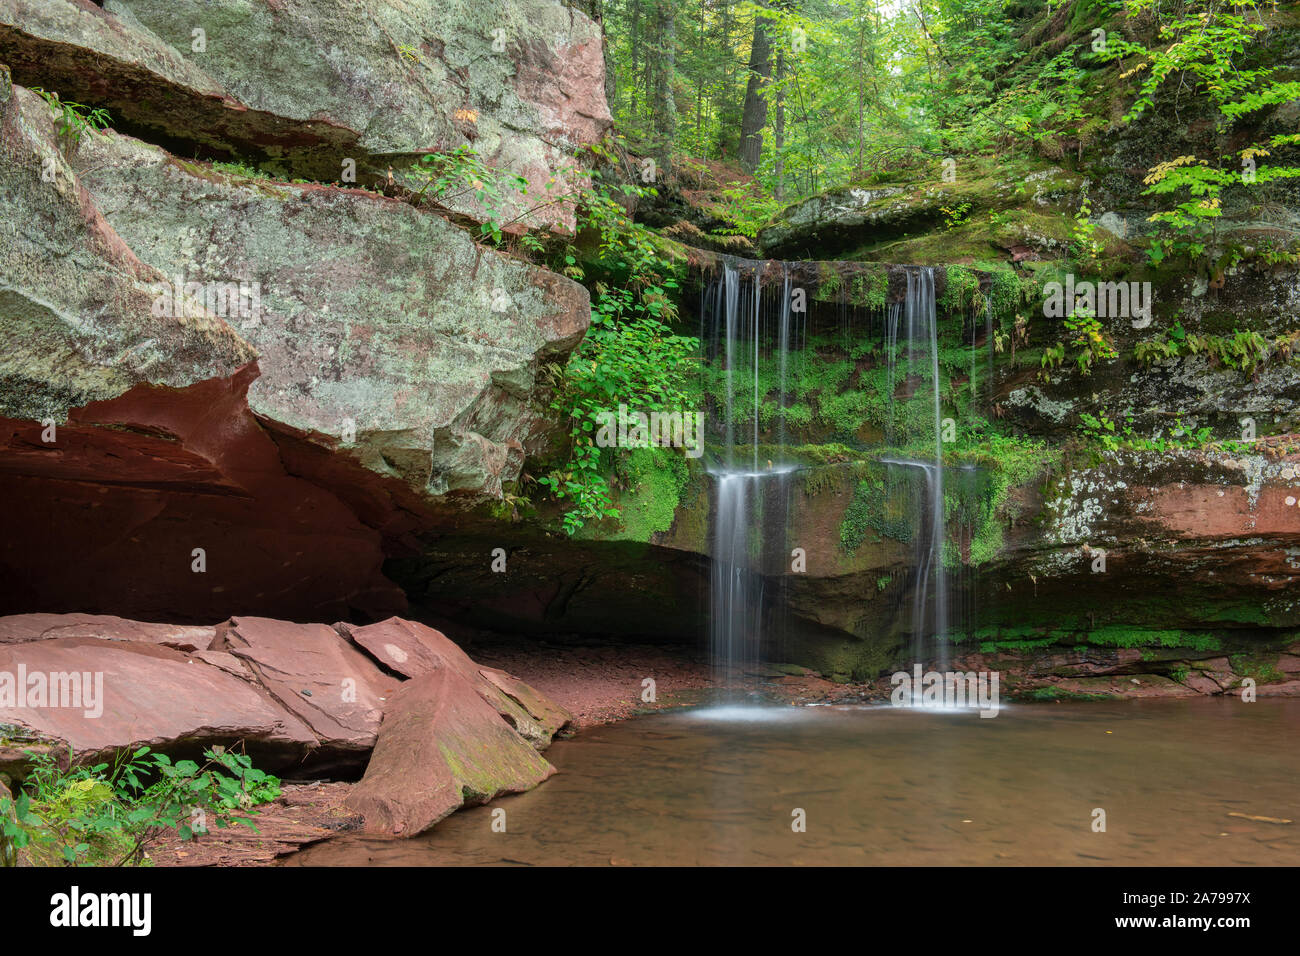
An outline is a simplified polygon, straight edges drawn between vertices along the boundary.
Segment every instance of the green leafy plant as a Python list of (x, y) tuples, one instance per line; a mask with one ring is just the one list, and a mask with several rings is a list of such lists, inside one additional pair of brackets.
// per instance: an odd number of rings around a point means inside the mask
[[(1134, 62), (1121, 78), (1137, 78), (1139, 90), (1124, 120), (1129, 121), (1155, 107), (1158, 94), (1169, 86), (1176, 105), (1188, 93), (1205, 97), (1216, 112), (1221, 133), (1226, 136), (1239, 121), (1265, 108), (1300, 100), (1300, 83), (1279, 67), (1251, 63), (1256, 41), (1268, 30), (1259, 16), (1259, 0), (1160, 3), (1156, 0), (1123, 0), (1122, 9), (1131, 22), (1147, 16), (1156, 20), (1157, 42), (1150, 45), (1116, 36), (1101, 59)], [(1222, 216), (1222, 194), (1230, 187), (1254, 188), (1275, 180), (1300, 176), (1300, 166), (1260, 164), (1256, 161), (1270, 155), (1270, 149), (1300, 142), (1300, 134), (1280, 134), (1265, 142), (1255, 142), (1232, 154), (1209, 157), (1181, 155), (1153, 166), (1145, 179), (1146, 194), (1177, 199), (1173, 206), (1148, 217), (1163, 229), (1147, 249), (1152, 262), (1157, 265), (1173, 254), (1196, 260), (1207, 254), (1215, 221)]]
[(170, 832), (187, 841), (213, 824), (220, 829), (238, 823), (257, 830), (251, 818), (237, 814), (280, 796), (280, 780), (253, 767), (248, 755), (222, 748), (205, 749), (203, 764), (188, 760), (174, 762), (167, 756), (143, 747), (112, 762), (63, 768), (54, 753), (31, 750), (29, 775), (14, 797), (0, 799), (0, 840), (12, 851), (27, 850), (35, 862), (54, 865), (137, 865), (147, 860), (147, 851)]
[(444, 206), (470, 196), (480, 208), (484, 217), (478, 227), (480, 237), (496, 245), (502, 244), (504, 230), (522, 217), (506, 220), (504, 210), (507, 197), (513, 192), (523, 196), (528, 195), (528, 181), (522, 176), (502, 173), (486, 164), (476, 151), (468, 145), (462, 145), (451, 151), (422, 155), (414, 171), (415, 178), (424, 180), (415, 193), (414, 200), (417, 205), (428, 195)]
[(109, 128), (110, 116), (106, 110), (89, 106), (71, 101), (62, 100), (57, 92), (48, 92), (38, 87), (31, 90), (43, 98), (49, 105), (55, 116), (57, 134), (64, 152), (70, 154), (75, 150), (84, 135), (89, 132), (100, 133)]
[[(589, 521), (620, 515), (612, 500), (609, 479), (621, 461), (620, 450), (600, 447), (597, 443), (602, 418), (626, 404), (630, 412), (687, 411), (692, 406), (690, 387), (695, 378), (697, 338), (675, 334), (670, 325), (677, 316), (673, 296), (678, 286), (675, 266), (665, 258), (653, 233), (631, 219), (618, 197), (642, 194), (646, 188), (626, 185), (610, 187), (599, 184), (584, 191), (579, 209), (580, 226), (600, 237), (591, 265), (603, 276), (594, 282), (591, 327), (565, 368), (552, 405), (570, 424), (570, 453), (567, 460), (537, 481), (569, 506), (562, 519), (565, 531), (573, 535)], [(572, 277), (590, 278), (578, 263), (576, 247), (567, 248), (563, 257), (563, 270)]]

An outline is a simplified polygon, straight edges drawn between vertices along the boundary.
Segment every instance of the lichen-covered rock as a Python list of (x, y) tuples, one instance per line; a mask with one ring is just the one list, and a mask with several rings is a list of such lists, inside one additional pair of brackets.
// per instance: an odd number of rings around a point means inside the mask
[[(572, 208), (564, 203), (535, 207), (556, 195), (546, 187), (571, 167), (574, 149), (600, 139), (610, 122), (603, 86), (604, 68), (600, 30), (586, 15), (555, 0), (460, 0), (456, 2), (373, 0), (342, 4), (325, 0), (261, 0), (231, 5), (189, 0), (108, 0), (102, 7), (75, 0), (1, 0), (0, 5), (0, 61), (9, 62), (19, 83), (57, 90), (69, 99), (108, 108), (126, 129), (147, 131), (150, 139), (258, 159), (297, 177), (340, 182), (346, 159), (355, 162), (358, 181), (374, 181), (423, 153), (448, 151), (471, 143), (490, 165), (528, 181), (529, 197), (505, 190), (501, 220), (573, 228)], [(471, 199), (461, 199), (457, 210), (485, 217)]]
[(110, 134), (85, 142), (75, 162), (89, 199), (141, 259), (169, 273), (171, 283), (251, 283), (258, 291), (257, 313), (231, 319), (258, 350), (261, 375), (249, 389), (254, 414), (351, 458), (383, 476), (399, 478), (420, 495), (500, 496), (502, 482), (517, 479), (526, 449), (550, 426), (536, 399), (541, 366), (563, 359), (580, 340), (590, 319), (587, 293), (578, 283), (477, 245), (463, 229), (405, 203), (360, 191), (227, 177), (126, 137)]
[(0, 255), (6, 266), (0, 285), (0, 415), (18, 418), (65, 420), (69, 409), (118, 396), (140, 382), (181, 388), (206, 379), (228, 376), (254, 359), (255, 351), (230, 325), (198, 304), (186, 316), (172, 317), (153, 315), (153, 284), (163, 279), (163, 272), (141, 261), (99, 212), (62, 152), (49, 105), (30, 91), (5, 84), (0, 127)]
[[(856, 247), (932, 232), (941, 237), (968, 219), (1000, 210), (1034, 209), (1076, 202), (1083, 185), (1080, 177), (1050, 165), (1020, 176), (1015, 172), (952, 167), (949, 171), (950, 178), (896, 185), (846, 186), (809, 197), (782, 210), (758, 235), (758, 242), (765, 255), (790, 259), (826, 259)], [(891, 261), (930, 261), (905, 253)], [(1014, 241), (1034, 243), (1033, 238), (1017, 233)], [(1003, 237), (1014, 234), (1011, 225), (997, 231)]]

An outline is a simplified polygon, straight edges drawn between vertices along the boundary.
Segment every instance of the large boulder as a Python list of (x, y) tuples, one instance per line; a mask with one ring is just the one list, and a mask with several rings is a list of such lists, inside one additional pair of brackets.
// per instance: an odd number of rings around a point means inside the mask
[(258, 291), (258, 305), (232, 321), (259, 352), (261, 375), (249, 388), (250, 407), (268, 422), (343, 454), (382, 476), (398, 478), (420, 495), (500, 496), (502, 482), (517, 479), (527, 447), (536, 443), (549, 425), (536, 401), (542, 365), (563, 359), (580, 340), (589, 322), (588, 294), (579, 284), (513, 258), (478, 247), (462, 228), (399, 201), (364, 192), (227, 177), (126, 137), (109, 135), (88, 140), (76, 155), (82, 183), (109, 224), (144, 261), (168, 271), (173, 283), (251, 283)]
[(209, 650), (217, 637), (217, 627), (147, 623), (128, 620), (111, 615), (34, 613), (0, 617), (0, 645), (61, 638), (93, 638), (112, 641), (142, 641), (170, 647), (187, 653)]
[(63, 420), (70, 409), (119, 396), (138, 383), (183, 388), (212, 378), (227, 378), (254, 359), (257, 352), (230, 325), (197, 303), (183, 315), (154, 315), (155, 284), (165, 279), (163, 272), (141, 261), (102, 216), (64, 155), (50, 107), (35, 94), (9, 84), (7, 74), (0, 68), (0, 257), (6, 262), (0, 296), (0, 414), (21, 418)]
[[(242, 743), (260, 768), (355, 774), (370, 763), (352, 809), (366, 815), (369, 827), (412, 836), (462, 805), (529, 788), (555, 771), (538, 753), (568, 721), (570, 715), (523, 682), (502, 671), (480, 667), (436, 630), (395, 618), (365, 629), (240, 616), (210, 628), (185, 628), (84, 614), (0, 616), (0, 770), (23, 776), (32, 750), (69, 751), (76, 761), (103, 759), (145, 745), (163, 752), (196, 756), (205, 747)], [(405, 681), (382, 670), (367, 653), (372, 646), (383, 664), (402, 660), (407, 647), (413, 679)], [(185, 651), (156, 643), (164, 636), (174, 639), (178, 630), (209, 648)]]
[(273, 442), (248, 409), (245, 392), (258, 373), (254, 348), (227, 322), (191, 299), (169, 315), (154, 312), (163, 273), (140, 260), (105, 220), (64, 156), (49, 105), (27, 90), (0, 84), (0, 253), (8, 267), (0, 286), (0, 494), (25, 505), (12, 511), (0, 558), (6, 586), (0, 593), (0, 611), (112, 611), (157, 619), (211, 621), (251, 606), (299, 616), (341, 617), (367, 607), (377, 614), (403, 609), (404, 597), (382, 577), (379, 534), (363, 526), (336, 497), (287, 473)]
[(471, 502), (497, 497), (549, 435), (540, 372), (578, 344), (590, 318), (583, 287), (512, 257), (478, 248), (465, 232), (440, 217), (370, 192), (229, 178), (121, 135), (86, 133), (75, 150), (60, 140), (51, 108), (30, 91), (1, 84), (0, 207), (10, 227), (0, 230), (0, 249), (10, 266), (0, 293), (0, 489), (26, 505), (15, 512), (0, 557), (7, 580), (0, 611), (89, 611), (198, 623), (249, 611), (302, 619), (379, 618), (405, 609), (405, 597), (380, 572), (386, 550), (450, 494)]
[(371, 660), (342, 639), (336, 630), (323, 624), (299, 624), (257, 617), (237, 617), (223, 628), (222, 644), (234, 656), (246, 662), (261, 683), (284, 708), (297, 716), (321, 739), (337, 750), (368, 751), (373, 747), (387, 703), (399, 681), (382, 673)]
[[(598, 140), (611, 123), (603, 89), (604, 67), (600, 30), (586, 15), (555, 0), (460, 0), (456, 2), (373, 0), (343, 4), (321, 0), (255, 0), (235, 5), (216, 5), (197, 0), (108, 0), (101, 7), (82, 0), (0, 0), (0, 60), (10, 64), (19, 83), (57, 90), (68, 99), (108, 108), (122, 127), (157, 141), (213, 154), (252, 157), (297, 177), (339, 182), (347, 159), (356, 163), (359, 181), (373, 180), (427, 152), (446, 152), (471, 143), (490, 166), (528, 181), (529, 197), (506, 189), (498, 215), (533, 225), (573, 226), (572, 207), (560, 202), (533, 209), (555, 196), (547, 185), (564, 178), (575, 149)], [(468, 195), (452, 205), (484, 219), (485, 212)]]
[(501, 794), (531, 789), (556, 771), (454, 667), (440, 666), (407, 682), (391, 702), (366, 774), (346, 799), (345, 806), (362, 814), (368, 829), (409, 837), (419, 834), (464, 805), (482, 804)]

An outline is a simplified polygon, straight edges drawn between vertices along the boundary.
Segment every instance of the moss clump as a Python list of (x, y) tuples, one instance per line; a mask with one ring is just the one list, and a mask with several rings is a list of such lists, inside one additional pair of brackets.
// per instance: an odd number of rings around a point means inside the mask
[(690, 470), (687, 460), (674, 449), (653, 447), (632, 450), (620, 464), (619, 471), (620, 490), (617, 499), (622, 527), (613, 533), (598, 535), (607, 539), (649, 542), (655, 534), (668, 531), (672, 526), (683, 492), (690, 480)]
[(1242, 677), (1254, 679), (1258, 683), (1274, 683), (1286, 680), (1286, 676), (1276, 668), (1277, 660), (1276, 656), (1265, 657), (1257, 655), (1235, 655), (1229, 658), (1233, 671)]
[(841, 546), (850, 554), (854, 554), (871, 533), (902, 542), (911, 542), (915, 533), (915, 516), (922, 504), (924, 489), (924, 476), (918, 469), (876, 467), (856, 485), (853, 498), (846, 510), (840, 529)]
[(1216, 651), (1222, 647), (1218, 637), (1208, 633), (1170, 629), (1149, 629), (1112, 626), (1097, 629), (1082, 635), (1087, 643), (1097, 646), (1128, 648), (1148, 647), (1185, 648), (1197, 651)]
[(1115, 695), (1098, 693), (1086, 693), (1058, 687), (1036, 688), (1024, 694), (1018, 695), (1020, 699), (1038, 702), (1047, 702), (1067, 700), (1096, 701), (1114, 699)]
[(992, 271), (988, 290), (986, 294), (994, 315), (999, 317), (1012, 315), (1021, 305), (1024, 299), (1024, 280), (1010, 269), (998, 269)]
[(855, 275), (849, 283), (848, 301), (857, 306), (873, 309), (882, 309), (886, 305), (889, 285), (888, 274), (884, 268), (876, 267), (863, 274)]
[(946, 269), (946, 286), (945, 291), (938, 304), (943, 311), (952, 314), (964, 314), (979, 307), (984, 303), (980, 288), (979, 277), (969, 269), (956, 265), (949, 265)]

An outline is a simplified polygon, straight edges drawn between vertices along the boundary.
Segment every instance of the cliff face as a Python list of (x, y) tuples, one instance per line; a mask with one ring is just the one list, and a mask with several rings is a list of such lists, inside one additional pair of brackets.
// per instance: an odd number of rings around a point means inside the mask
[[(79, 611), (209, 623), (244, 613), (304, 620), (371, 619), (417, 607), (480, 627), (616, 638), (695, 639), (707, 631), (713, 483), (697, 461), (672, 472), (650, 469), (614, 492), (625, 515), (565, 539), (545, 501), (517, 513), (529, 459), (546, 458), (556, 431), (545, 367), (570, 355), (589, 324), (588, 292), (567, 278), (477, 243), (466, 227), (490, 218), (513, 229), (571, 230), (574, 210), (547, 192), (584, 176), (570, 154), (607, 130), (599, 30), (583, 13), (552, 0), (340, 4), (299, 0), (216, 9), (196, 0), (0, 0), (0, 253), (11, 266), (0, 285), (0, 492), (17, 502), (0, 555), (0, 612)], [(959, 165), (957, 178), (858, 184), (786, 209), (758, 238), (766, 254), (806, 261), (762, 267), (804, 288), (824, 332), (851, 312), (868, 317), (902, 301), (902, 262), (935, 265), (944, 394), (955, 403), (973, 361), (991, 365), (987, 406), (945, 407), (960, 422), (985, 414), (1000, 434), (961, 447), (953, 467), (982, 477), (968, 490), (953, 472), (949, 581), (967, 609), (966, 647), (1055, 661), (1061, 647), (1150, 652), (1172, 673), (1200, 654), (1250, 656), (1289, 641), (1300, 620), (1293, 587), (1300, 568), (1300, 369), (1294, 359), (1300, 279), (1292, 261), (1255, 254), (1297, 234), (1295, 184), (1282, 184), (1262, 207), (1228, 203), (1221, 238), (1242, 256), (1210, 274), (1149, 267), (1134, 248), (1151, 211), (1141, 189), (1145, 168), (1212, 133), (1156, 108), (1138, 125), (1068, 153)], [(890, 516), (903, 507), (870, 450), (882, 437), (880, 356), (833, 344), (806, 351), (808, 374), (785, 395), (756, 397), (764, 443), (790, 437), (804, 470), (780, 485), (773, 506), (809, 562), (793, 574), (786, 546), (758, 556), (771, 610), (786, 621), (768, 655), (841, 676), (871, 677), (901, 657), (908, 638), (898, 610), (913, 600), (911, 542)], [(1152, 284), (1152, 323), (1103, 319), (1118, 355), (1087, 366), (1044, 360), (1060, 334), (1032, 294), (1066, 273), (1085, 195), (1098, 279)], [(421, 156), (465, 148), (529, 187), (488, 210), (468, 195), (432, 207), (410, 201)], [(110, 111), (112, 130), (82, 130), (32, 89)], [(1135, 440), (1106, 444), (1083, 417), (1104, 415)], [(1241, 330), (1261, 336), (1249, 362), (1227, 344)], [(691, 252), (701, 283), (719, 266), (715, 255)], [(1295, 57), (1294, 31), (1280, 31), (1280, 55)], [(1263, 118), (1266, 130), (1295, 124), (1280, 110)], [(1112, 666), (1060, 658), (1067, 671)], [(1246, 419), (1260, 440), (1241, 442)]]
[[(386, 556), (419, 547), (409, 535), (441, 511), (498, 499), (531, 453), (549, 441), (542, 367), (565, 359), (589, 325), (588, 292), (573, 281), (477, 243), (461, 224), (492, 216), (516, 228), (573, 229), (573, 210), (548, 192), (582, 179), (572, 153), (607, 129), (599, 32), (590, 19), (557, 3), (254, 3), (219, 9), (205, 3), (0, 2), (0, 63), (6, 64), (0, 108), (0, 254), (9, 266), (0, 294), (0, 485), (19, 508), (1, 554), (4, 611), (106, 610), (156, 619), (209, 621), (248, 612), (315, 620), (388, 614), (407, 602), (380, 570)], [(472, 200), (451, 199), (436, 211), (408, 200), (419, 156), (472, 146), (486, 165), (523, 183), (490, 213)], [(98, 132), (30, 89), (108, 112), (112, 129)]]

